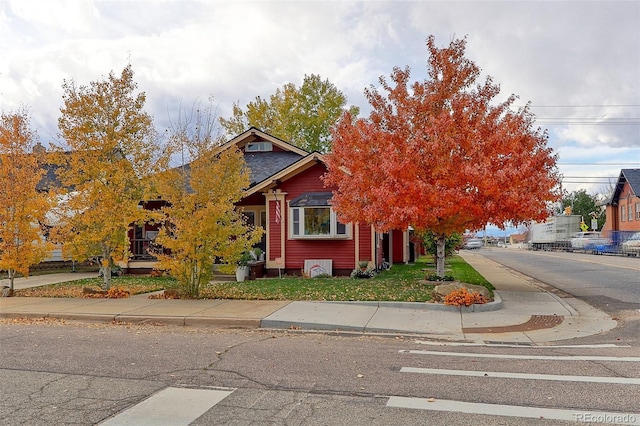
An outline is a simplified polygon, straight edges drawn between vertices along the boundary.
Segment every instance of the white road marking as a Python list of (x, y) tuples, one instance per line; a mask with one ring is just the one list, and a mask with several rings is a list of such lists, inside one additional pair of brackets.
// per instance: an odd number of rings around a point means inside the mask
[(425, 374), (457, 376), (480, 377), (498, 378), (555, 381), (578, 382), (604, 383), (611, 384), (627, 384), (640, 385), (640, 378), (613, 377), (593, 376), (550, 375), (540, 374), (515, 373), (503, 372), (481, 371), (459, 370), (437, 369), (409, 367), (401, 367), (400, 372)]
[(146, 426), (184, 426), (188, 425), (233, 392), (233, 390), (176, 388), (169, 388), (162, 390), (136, 405), (105, 421), (100, 425), (115, 426), (125, 425)]
[(432, 351), (410, 350), (401, 350), (398, 352), (403, 353), (422, 355), (450, 356), (455, 357), (488, 358), (504, 359), (547, 360), (572, 361), (602, 361), (625, 362), (640, 362), (640, 357), (622, 357), (600, 356), (555, 356), (533, 355), (490, 354), (465, 353)]
[(417, 344), (432, 346), (441, 346), (464, 347), (496, 347), (519, 348), (523, 348), (523, 347), (539, 349), (558, 348), (588, 348), (586, 349), (595, 348), (629, 348), (631, 345), (602, 344), (580, 345), (562, 345), (536, 346), (529, 344), (525, 345), (521, 344), (476, 343), (464, 342), (437, 342), (417, 340), (414, 342)]
[(387, 407), (391, 407), (437, 411), (455, 412), (469, 414), (477, 414), (525, 418), (560, 420), (588, 423), (595, 422), (609, 424), (632, 425), (640, 425), (640, 414), (633, 413), (603, 412), (584, 410), (571, 410), (495, 404), (475, 403), (460, 401), (419, 398), (412, 398), (393, 396), (387, 401)]

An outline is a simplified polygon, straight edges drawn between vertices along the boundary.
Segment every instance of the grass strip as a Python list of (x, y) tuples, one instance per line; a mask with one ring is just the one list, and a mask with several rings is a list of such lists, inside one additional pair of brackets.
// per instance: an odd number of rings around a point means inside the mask
[[(347, 277), (307, 278), (287, 276), (282, 278), (267, 278), (241, 282), (213, 282), (203, 286), (200, 293), (200, 298), (217, 299), (282, 300), (351, 301), (384, 301), (425, 302), (430, 301), (433, 287), (437, 283), (424, 280), (431, 270), (433, 261), (430, 257), (422, 257), (414, 264), (398, 264), (367, 279), (352, 279)], [(29, 297), (82, 297), (83, 288), (87, 287), (99, 290), (102, 284), (102, 278), (92, 278), (16, 291), (16, 296)], [(180, 287), (175, 279), (166, 276), (158, 277), (125, 275), (112, 278), (112, 287), (120, 287), (128, 291), (133, 295)], [(447, 259), (447, 265), (456, 280), (473, 284), (483, 285), (493, 291), (493, 286), (489, 283), (458, 255)]]

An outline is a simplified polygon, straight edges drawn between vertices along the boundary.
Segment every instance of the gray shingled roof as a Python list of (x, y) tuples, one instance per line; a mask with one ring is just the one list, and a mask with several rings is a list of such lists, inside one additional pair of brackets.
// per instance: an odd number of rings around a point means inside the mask
[(640, 169), (622, 169), (622, 173), (629, 184), (633, 192), (636, 196), (640, 196)]
[(250, 182), (251, 186), (263, 181), (273, 175), (303, 158), (301, 155), (291, 152), (274, 151), (272, 152), (265, 152), (245, 153), (244, 158), (247, 165), (250, 170)]
[(330, 201), (333, 195), (332, 192), (308, 192), (310, 193), (305, 193), (297, 197), (290, 201), (290, 206), (295, 207), (324, 206), (330, 205)]
[(613, 194), (611, 199), (608, 204), (613, 204), (617, 203), (621, 191), (625, 183), (629, 184), (633, 193), (640, 198), (640, 169), (622, 169), (617, 182), (616, 187)]
[(54, 188), (59, 188), (61, 185), (56, 173), (59, 166), (52, 164), (41, 164), (41, 169), (43, 169), (44, 173), (41, 179), (36, 186), (37, 191), (48, 191)]

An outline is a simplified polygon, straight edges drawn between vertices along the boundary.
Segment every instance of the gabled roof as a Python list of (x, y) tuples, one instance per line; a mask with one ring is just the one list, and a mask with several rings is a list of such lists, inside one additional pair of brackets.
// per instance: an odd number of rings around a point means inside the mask
[(252, 127), (220, 146), (220, 151), (227, 149), (234, 145), (241, 149), (247, 144), (252, 142), (264, 140), (272, 143), (285, 151), (296, 153), (301, 156), (305, 156), (309, 154), (309, 152), (262, 131), (256, 127)]
[(622, 169), (618, 178), (611, 200), (606, 204), (617, 204), (621, 192), (624, 187), (625, 183), (628, 183), (630, 187), (632, 192), (635, 196), (640, 197), (640, 169)]
[(283, 169), (253, 186), (246, 192), (246, 197), (255, 193), (267, 191), (277, 186), (279, 182), (286, 180), (312, 167), (318, 163), (324, 163), (324, 157), (316, 151), (302, 158), (298, 161)]
[(246, 131), (238, 135), (219, 147), (220, 152), (234, 146), (240, 149), (244, 149), (248, 143), (265, 141), (270, 143), (279, 149), (267, 152), (247, 152), (245, 149), (244, 158), (246, 163), (250, 171), (250, 186), (253, 186), (269, 178), (280, 171), (290, 166), (310, 154), (308, 152), (269, 134), (255, 127), (251, 127)]

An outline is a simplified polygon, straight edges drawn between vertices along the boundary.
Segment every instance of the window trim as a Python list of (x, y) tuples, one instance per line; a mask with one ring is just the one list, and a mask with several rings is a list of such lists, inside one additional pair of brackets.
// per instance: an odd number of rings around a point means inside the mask
[[(325, 205), (327, 206), (301, 206), (289, 207), (289, 212), (291, 220), (289, 222), (289, 239), (294, 240), (347, 240), (352, 239), (352, 227), (350, 223), (346, 224), (338, 221), (337, 215), (331, 206)], [(330, 230), (329, 234), (321, 234), (305, 235), (303, 230), (304, 226), (304, 209), (326, 209), (330, 209)], [(337, 234), (339, 224), (343, 225), (344, 229), (344, 234)], [(296, 228), (298, 228), (296, 233), (295, 234)]]
[(256, 142), (248, 142), (245, 147), (245, 152), (269, 152), (273, 151), (273, 146), (272, 142), (266, 141), (258, 141)]

